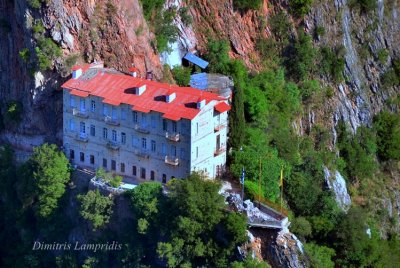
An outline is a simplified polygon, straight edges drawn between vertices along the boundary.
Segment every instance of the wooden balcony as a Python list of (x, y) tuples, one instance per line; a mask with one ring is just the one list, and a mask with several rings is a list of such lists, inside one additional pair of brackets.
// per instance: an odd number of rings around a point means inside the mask
[(73, 108), (72, 110), (72, 114), (75, 116), (83, 118), (87, 118), (89, 117), (87, 112), (85, 111), (80, 110), (76, 108)]
[(119, 126), (119, 124), (120, 124), (118, 120), (114, 119), (113, 119), (109, 116), (105, 116), (104, 118), (104, 122), (109, 125), (115, 126)]
[(138, 124), (137, 123), (134, 127), (134, 128), (137, 132), (145, 134), (149, 134), (150, 131), (148, 130), (146, 126), (142, 126)]
[(77, 133), (74, 138), (76, 141), (83, 142), (88, 142), (88, 135), (85, 133)]
[(180, 139), (180, 134), (178, 133), (172, 133), (166, 132), (165, 135), (166, 138), (171, 141), (178, 142)]
[(217, 156), (225, 152), (226, 150), (226, 148), (224, 147), (219, 147), (221, 148), (217, 148), (214, 152), (214, 156)]
[(148, 158), (150, 157), (147, 151), (141, 150), (135, 150), (135, 153), (138, 157), (146, 159), (150, 159)]
[(111, 149), (112, 150), (119, 150), (120, 146), (120, 144), (116, 142), (112, 141), (108, 141), (107, 144), (107, 148)]
[(214, 131), (217, 132), (226, 127), (227, 123), (227, 122), (224, 121), (223, 123), (222, 121), (220, 122), (215, 123), (214, 127)]
[(174, 166), (178, 166), (179, 164), (179, 159), (177, 157), (165, 156), (165, 162), (166, 164)]

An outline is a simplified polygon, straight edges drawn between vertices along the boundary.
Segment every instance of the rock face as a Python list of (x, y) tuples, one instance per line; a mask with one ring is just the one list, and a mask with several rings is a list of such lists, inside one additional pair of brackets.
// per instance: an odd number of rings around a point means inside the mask
[(338, 205), (343, 211), (347, 212), (351, 205), (351, 200), (350, 196), (347, 191), (346, 182), (341, 174), (337, 171), (335, 171), (333, 175), (326, 166), (325, 168), (324, 166), (324, 175), (325, 181), (329, 189), (330, 189), (334, 192), (336, 202)]

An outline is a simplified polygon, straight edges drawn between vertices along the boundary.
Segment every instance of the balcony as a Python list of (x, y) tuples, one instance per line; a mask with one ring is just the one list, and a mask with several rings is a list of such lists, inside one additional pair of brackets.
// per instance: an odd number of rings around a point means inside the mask
[(214, 152), (214, 156), (217, 156), (225, 152), (226, 150), (226, 148), (224, 147), (221, 147), (217, 148)]
[(120, 124), (118, 120), (114, 119), (113, 119), (109, 116), (105, 116), (104, 118), (104, 122), (107, 124), (115, 126), (118, 126)]
[(165, 156), (165, 163), (173, 166), (178, 166), (179, 164), (179, 159), (176, 157), (169, 156)]
[(134, 129), (138, 132), (145, 134), (149, 134), (150, 131), (148, 130), (146, 126), (142, 125), (144, 126), (138, 125), (140, 124), (135, 124)]
[(214, 126), (214, 131), (217, 132), (226, 127), (227, 123), (228, 122), (222, 121), (220, 122), (216, 122)]
[(76, 108), (73, 108), (72, 111), (73, 115), (79, 117), (84, 118), (88, 118), (88, 115), (86, 111), (80, 110)]
[(85, 133), (77, 133), (74, 138), (76, 141), (83, 142), (88, 142), (88, 135)]
[(178, 133), (172, 133), (166, 132), (165, 135), (166, 138), (171, 141), (178, 142), (180, 139), (180, 134)]
[(112, 141), (108, 141), (107, 144), (107, 148), (111, 149), (112, 150), (119, 150), (120, 146), (117, 142)]
[(138, 157), (146, 159), (150, 159), (148, 158), (150, 157), (147, 151), (143, 150), (135, 150), (135, 153)]

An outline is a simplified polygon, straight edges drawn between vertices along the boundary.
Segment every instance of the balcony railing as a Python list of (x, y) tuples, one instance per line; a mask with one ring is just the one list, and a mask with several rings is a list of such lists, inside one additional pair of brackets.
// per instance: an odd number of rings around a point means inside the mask
[(169, 140), (176, 142), (178, 142), (180, 139), (180, 134), (178, 133), (172, 133), (166, 132), (165, 135), (165, 137)]
[(179, 159), (176, 157), (169, 156), (165, 156), (165, 163), (170, 165), (177, 166), (179, 165)]
[(215, 123), (214, 127), (214, 131), (217, 132), (226, 127), (227, 123), (226, 121), (223, 121)]
[(137, 150), (139, 149), (135, 150), (135, 153), (138, 157), (148, 159), (149, 157), (149, 153), (147, 151), (143, 150)]
[(73, 115), (79, 117), (84, 118), (88, 118), (88, 115), (86, 111), (80, 110), (76, 108), (73, 108), (72, 111)]
[(88, 142), (88, 135), (85, 133), (77, 133), (74, 138), (75, 138), (75, 140), (82, 142)]
[(226, 150), (226, 148), (224, 147), (219, 147), (221, 148), (216, 148), (214, 152), (214, 156), (217, 156), (225, 152)]
[(146, 126), (142, 126), (138, 124), (135, 124), (134, 129), (138, 132), (142, 133), (147, 134), (150, 132), (147, 128)]
[(110, 149), (115, 150), (119, 150), (120, 146), (120, 144), (116, 142), (112, 141), (108, 141), (107, 143), (107, 147)]
[(109, 116), (105, 116), (104, 118), (104, 122), (107, 124), (115, 126), (118, 126), (120, 124), (118, 120), (114, 119)]

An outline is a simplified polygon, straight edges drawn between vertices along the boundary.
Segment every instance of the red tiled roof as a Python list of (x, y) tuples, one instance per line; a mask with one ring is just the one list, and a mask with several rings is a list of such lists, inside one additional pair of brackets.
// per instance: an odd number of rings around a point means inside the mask
[(214, 106), (215, 110), (216, 110), (221, 113), (226, 112), (224, 111), (229, 111), (231, 108), (229, 104), (228, 106), (228, 104), (224, 102), (222, 102), (218, 103), (218, 104)]
[[(70, 90), (72, 94), (83, 97), (90, 95), (104, 98), (103, 102), (114, 105), (118, 105), (122, 103), (131, 105), (133, 110), (145, 112), (155, 111), (164, 114), (164, 117), (173, 120), (178, 120), (181, 118), (192, 120), (200, 111), (195, 104), (199, 98), (206, 100), (206, 105), (212, 101), (221, 101), (221, 103), (216, 105), (218, 109), (226, 111), (231, 108), (225, 103), (223, 98), (215, 94), (188, 87), (179, 87), (174, 85), (170, 85), (122, 74), (109, 72), (99, 69), (97, 73), (89, 78), (85, 77), (85, 73), (77, 79), (71, 79), (62, 85), (62, 88)], [(163, 97), (171, 90), (176, 93), (176, 97), (174, 101), (170, 103), (165, 102)], [(134, 88), (138, 87), (146, 85), (146, 89), (140, 96), (134, 94)]]

